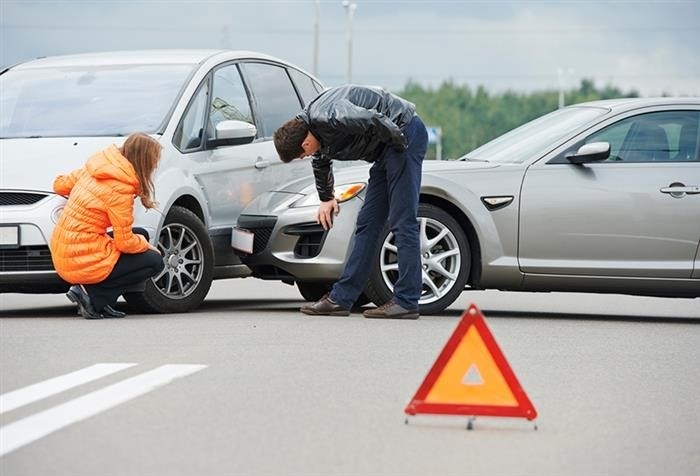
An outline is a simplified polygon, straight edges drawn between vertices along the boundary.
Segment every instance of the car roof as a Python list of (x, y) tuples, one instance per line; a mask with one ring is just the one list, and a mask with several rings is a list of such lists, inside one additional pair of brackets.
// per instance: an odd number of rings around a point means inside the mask
[(696, 97), (652, 97), (650, 98), (623, 98), (593, 101), (580, 103), (572, 105), (570, 107), (579, 107), (583, 106), (590, 107), (600, 107), (607, 108), (615, 112), (622, 112), (627, 110), (631, 110), (643, 107), (659, 106), (696, 105), (700, 105), (700, 98)]
[(101, 65), (168, 64), (197, 64), (215, 56), (221, 56), (223, 60), (251, 58), (275, 61), (288, 64), (284, 61), (269, 55), (250, 51), (240, 50), (205, 49), (156, 49), (152, 50), (134, 50), (99, 52), (46, 57), (27, 61), (16, 65), (11, 69), (25, 69)]

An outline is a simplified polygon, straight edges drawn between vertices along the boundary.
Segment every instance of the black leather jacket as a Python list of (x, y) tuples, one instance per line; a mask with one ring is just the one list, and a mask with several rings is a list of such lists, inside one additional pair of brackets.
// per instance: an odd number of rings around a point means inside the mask
[(403, 151), (407, 145), (403, 132), (415, 114), (415, 105), (380, 88), (374, 87), (347, 85), (326, 90), (309, 104), (299, 116), (307, 123), (311, 132), (321, 142), (321, 149), (314, 156), (312, 163), (318, 195), (323, 202), (333, 199), (334, 181), (331, 160), (362, 160), (373, 162), (382, 158), (389, 146)]

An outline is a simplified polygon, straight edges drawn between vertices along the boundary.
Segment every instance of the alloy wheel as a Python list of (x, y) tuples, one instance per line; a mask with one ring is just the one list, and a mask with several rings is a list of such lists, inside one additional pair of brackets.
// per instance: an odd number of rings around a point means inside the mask
[[(461, 257), (458, 240), (450, 229), (439, 221), (432, 218), (419, 217), (422, 276), (422, 289), (419, 304), (422, 305), (434, 302), (444, 297), (454, 286), (457, 281), (461, 266)], [(382, 245), (380, 256), (381, 275), (386, 286), (393, 291), (393, 286), (398, 278), (397, 248), (394, 242), (394, 233), (389, 233)]]
[(161, 231), (159, 238), (158, 247), (164, 258), (165, 266), (162, 272), (152, 280), (161, 293), (171, 299), (184, 299), (194, 292), (199, 282), (202, 278), (204, 267), (203, 248), (192, 229), (180, 223), (173, 223), (165, 226)]

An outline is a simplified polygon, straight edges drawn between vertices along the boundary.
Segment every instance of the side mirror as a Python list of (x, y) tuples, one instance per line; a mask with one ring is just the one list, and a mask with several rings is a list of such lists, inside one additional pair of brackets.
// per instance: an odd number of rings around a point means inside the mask
[(208, 147), (214, 147), (246, 144), (253, 141), (257, 133), (256, 127), (252, 124), (243, 121), (235, 120), (225, 120), (218, 123), (215, 128), (216, 134), (216, 138), (208, 141)]
[(573, 164), (582, 165), (580, 164), (605, 160), (610, 156), (610, 144), (607, 142), (594, 142), (592, 143), (585, 144), (579, 148), (577, 152), (567, 154), (566, 159)]

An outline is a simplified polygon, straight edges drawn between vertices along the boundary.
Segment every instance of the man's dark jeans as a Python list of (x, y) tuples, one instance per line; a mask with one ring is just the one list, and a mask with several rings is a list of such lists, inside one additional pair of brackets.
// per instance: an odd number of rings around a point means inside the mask
[(359, 213), (350, 254), (341, 277), (334, 285), (330, 294), (330, 299), (349, 310), (365, 287), (379, 241), (379, 236), (387, 221), (395, 238), (398, 262), (398, 278), (394, 286), (394, 302), (407, 309), (417, 309), (422, 287), (419, 226), (417, 220), (422, 164), (427, 148), (428, 137), (426, 127), (416, 114), (404, 132), (408, 145), (406, 151), (398, 152), (390, 148), (382, 159), (374, 163), (370, 170), (370, 177), (364, 203)]

